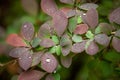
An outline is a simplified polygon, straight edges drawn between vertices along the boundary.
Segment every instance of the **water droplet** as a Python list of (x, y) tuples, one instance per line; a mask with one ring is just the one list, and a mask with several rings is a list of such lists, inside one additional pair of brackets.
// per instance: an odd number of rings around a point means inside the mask
[(46, 61), (47, 62), (49, 63), (51, 60), (52, 59), (47, 58)]
[(82, 15), (87, 15), (85, 13)]
[(21, 59), (20, 57), (19, 60)]
[(29, 58), (31, 58), (30, 56)]
[(28, 25), (24, 25), (24, 28), (28, 27), (26, 26)]

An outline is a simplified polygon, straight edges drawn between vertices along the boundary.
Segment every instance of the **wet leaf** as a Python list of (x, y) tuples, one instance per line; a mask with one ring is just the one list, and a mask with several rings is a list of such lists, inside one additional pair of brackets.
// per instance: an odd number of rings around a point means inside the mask
[(72, 40), (75, 42), (82, 42), (83, 40), (81, 36), (75, 34), (74, 36), (73, 34)]
[(69, 68), (72, 63), (72, 57), (70, 56), (61, 56), (60, 61), (61, 59), (61, 63), (65, 68)]
[(64, 14), (65, 13), (60, 12), (62, 11), (58, 11), (54, 14), (53, 19), (54, 28), (58, 36), (61, 36), (64, 32), (66, 29), (68, 22), (68, 20)]
[(40, 38), (36, 38), (38, 37), (34, 38), (31, 42), (31, 44), (33, 48), (37, 47), (40, 43), (41, 39), (40, 41)]
[(24, 42), (21, 37), (20, 37), (16, 34), (12, 34), (8, 35), (8, 36), (6, 40), (7, 43), (12, 46), (17, 47), (23, 46), (27, 46)]
[(30, 14), (36, 16), (38, 12), (38, 5), (36, 0), (21, 0), (22, 5), (24, 10)]
[(94, 9), (98, 8), (98, 5), (93, 3), (87, 3), (80, 5), (79, 8), (85, 10)]
[(95, 41), (101, 45), (106, 46), (108, 46), (110, 41), (109, 37), (105, 34), (99, 34), (95, 36)]
[(118, 24), (120, 24), (120, 13), (119, 15), (120, 11), (120, 7), (118, 7), (118, 8), (114, 10), (114, 11), (110, 13), (109, 18), (109, 20), (111, 23), (114, 22)]
[(41, 56), (43, 55), (43, 52), (38, 52), (34, 53), (32, 57), (33, 57), (32, 64), (31, 66), (35, 66), (39, 64), (41, 60)]
[(43, 77), (45, 77), (43, 76), (47, 73), (41, 71), (33, 70), (29, 70), (31, 71), (26, 71), (21, 73), (18, 78), (18, 80), (39, 80)]
[(28, 48), (21, 47), (23, 48), (15, 48), (10, 51), (9, 56), (16, 58), (18, 58), (28, 50)]
[(120, 39), (116, 37), (113, 37), (112, 44), (113, 48), (118, 52), (120, 52)]
[(83, 42), (80, 42), (73, 44), (71, 52), (72, 51), (74, 53), (80, 53), (84, 51), (85, 49), (85, 47), (86, 41), (81, 41)]
[(56, 59), (53, 55), (49, 53), (46, 53), (42, 56), (41, 61), (41, 68), (47, 72), (50, 73), (54, 72), (58, 65), (58, 63)]
[(99, 48), (95, 42), (93, 41), (88, 41), (86, 45), (87, 45), (85, 50), (87, 54), (91, 55), (95, 55), (99, 50)]
[(48, 21), (43, 24), (41, 26), (38, 31), (38, 37), (41, 39), (49, 37), (52, 35), (53, 29), (52, 31), (53, 26), (50, 21)]
[(46, 80), (55, 80), (53, 75), (52, 74), (48, 74), (45, 79)]
[(89, 27), (88, 26), (87, 24), (81, 24), (77, 25), (77, 26), (74, 31), (74, 34), (83, 34), (87, 32)]
[(25, 22), (22, 26), (21, 30), (21, 34), (25, 40), (31, 41), (34, 35), (34, 28), (33, 24), (29, 22)]
[(31, 67), (32, 61), (32, 55), (30, 51), (25, 51), (25, 52), (21, 54), (23, 55), (20, 55), (19, 60), (19, 64), (22, 69), (27, 70)]
[(54, 46), (55, 44), (52, 40), (48, 38), (45, 38), (41, 40), (40, 45), (41, 46), (47, 48)]
[(41, 7), (43, 11), (44, 12), (49, 15), (52, 16), (53, 16), (53, 15), (58, 9), (58, 8), (54, 0), (41, 0)]
[(87, 25), (88, 24), (90, 27), (90, 28), (94, 29), (98, 24), (98, 13), (96, 9), (89, 9), (86, 14), (85, 20)]
[(68, 4), (74, 4), (74, 1), (72, 0), (60, 0), (60, 2)]

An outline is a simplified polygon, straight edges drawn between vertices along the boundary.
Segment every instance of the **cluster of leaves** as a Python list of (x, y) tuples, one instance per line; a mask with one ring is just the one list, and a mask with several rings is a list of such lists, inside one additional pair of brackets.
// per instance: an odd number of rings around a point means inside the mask
[[(40, 27), (38, 31), (35, 31), (33, 24), (29, 22), (25, 22), (22, 26), (21, 28), (20, 35), (16, 34), (11, 34), (7, 37), (6, 42), (11, 45), (15, 47), (15, 48), (10, 51), (9, 55), (17, 60), (19, 64), (22, 71), (23, 72), (19, 74), (18, 80), (37, 80), (41, 79), (45, 76), (46, 78), (44, 79), (49, 80), (60, 80), (59, 70), (61, 65), (65, 67), (65, 68), (69, 68), (72, 62), (72, 58), (76, 55), (80, 53), (84, 52), (91, 56), (92, 56), (98, 53), (102, 54), (102, 51), (108, 50), (112, 48), (118, 52), (120, 52), (120, 29), (115, 25), (120, 25), (120, 8), (118, 8), (111, 12), (109, 16), (108, 17), (109, 23), (104, 23), (106, 22), (99, 23), (99, 15), (97, 9), (98, 7), (99, 6), (93, 3), (87, 3), (80, 5), (76, 5), (76, 0), (60, 0), (60, 2), (67, 4), (73, 5), (74, 6), (75, 4), (75, 8), (67, 8), (69, 7), (58, 8), (58, 7), (54, 0), (41, 0), (41, 8), (43, 12), (50, 16), (52, 19), (47, 21), (43, 24)], [(35, 12), (31, 11), (29, 12), (36, 15), (37, 10), (37, 6), (35, 6)], [(35, 67), (39, 67), (39, 70), (33, 70), (37, 68)], [(112, 59), (107, 57), (107, 61)], [(103, 64), (107, 64), (104, 62), (100, 63)], [(24, 9), (28, 10), (28, 7)], [(28, 4), (23, 4), (23, 6), (26, 5)], [(106, 54), (109, 56), (110, 56), (110, 54)], [(24, 2), (26, 0), (22, 0)], [(118, 58), (119, 62), (120, 58)], [(32, 4), (35, 5), (35, 3)], [(118, 55), (120, 54), (115, 54)], [(105, 57), (106, 60), (106, 55)]]

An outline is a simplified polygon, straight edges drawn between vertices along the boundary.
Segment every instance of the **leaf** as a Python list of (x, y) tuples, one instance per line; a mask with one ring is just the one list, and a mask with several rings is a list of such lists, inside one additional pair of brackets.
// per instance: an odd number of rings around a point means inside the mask
[(21, 34), (25, 40), (31, 41), (34, 35), (34, 28), (33, 24), (29, 22), (25, 22), (22, 26), (21, 30)]
[(96, 9), (89, 9), (86, 14), (85, 20), (87, 25), (88, 24), (92, 30), (93, 29), (98, 25), (98, 13)]
[(118, 52), (120, 52), (120, 39), (116, 37), (113, 37), (112, 44), (113, 48)]
[(115, 36), (120, 38), (120, 29), (115, 32)]
[(55, 53), (56, 51), (56, 47), (58, 46), (54, 46), (50, 48), (49, 51), (51, 53)]
[(99, 48), (95, 42), (93, 41), (88, 41), (87, 44), (89, 45), (87, 45), (85, 50), (87, 54), (91, 55), (95, 55), (99, 50)]
[(77, 22), (79, 25), (82, 21), (82, 17), (80, 16), (78, 16)]
[(31, 67), (32, 61), (32, 55), (30, 51), (25, 51), (24, 54), (23, 52), (21, 56), (20, 54), (19, 61), (18, 59), (19, 64), (22, 69), (27, 70)]
[(83, 42), (80, 42), (73, 44), (71, 52), (72, 51), (74, 53), (80, 53), (84, 51), (85, 49), (85, 47), (86, 41), (81, 41)]
[(8, 36), (6, 40), (7, 43), (12, 46), (17, 47), (23, 46), (27, 46), (24, 42), (21, 37), (20, 37), (16, 34), (12, 34), (8, 35)]
[(72, 57), (70, 56), (61, 56), (60, 61), (61, 59), (61, 63), (65, 68), (69, 68), (72, 63)]
[(68, 4), (74, 4), (74, 1), (72, 0), (60, 0), (60, 2)]
[(0, 27), (0, 38), (4, 38), (5, 36), (5, 31), (1, 25)]
[(33, 70), (29, 70), (31, 71), (26, 71), (21, 73), (19, 76), (18, 80), (39, 80), (43, 77), (45, 77), (43, 76), (47, 73), (41, 71)]
[(53, 35), (52, 38), (52, 40), (56, 43), (54, 44), (59, 44), (59, 40), (57, 36)]
[(55, 44), (52, 40), (48, 38), (45, 38), (41, 40), (40, 45), (41, 46), (47, 48), (54, 46)]
[(60, 80), (60, 74), (58, 73), (54, 73), (56, 74), (53, 74), (54, 79), (56, 80)]
[(41, 39), (50, 37), (52, 35), (53, 29), (52, 30), (53, 26), (50, 21), (48, 21), (43, 24), (41, 26), (38, 31), (38, 37)]
[(87, 32), (89, 27), (88, 26), (87, 24), (81, 24), (77, 25), (77, 26), (74, 31), (74, 34), (83, 34)]
[(16, 48), (15, 48), (10, 51), (9, 56), (16, 58), (18, 58), (28, 50), (28, 48), (20, 47)]
[(54, 76), (52, 74), (48, 74), (45, 79), (46, 80), (55, 80)]
[(37, 52), (33, 54), (32, 57), (33, 57), (32, 64), (31, 66), (35, 66), (39, 64), (41, 60), (41, 56), (43, 55), (43, 52)]
[(83, 40), (81, 36), (75, 34), (74, 36), (73, 34), (72, 40), (75, 42), (82, 42)]
[(56, 59), (52, 54), (46, 53), (42, 56), (41, 61), (41, 68), (47, 72), (50, 73), (54, 72), (58, 65), (58, 63)]
[(61, 53), (61, 46), (59, 45), (55, 47), (57, 48), (55, 50), (57, 55), (59, 56)]
[(114, 22), (118, 24), (120, 24), (120, 13), (119, 15), (120, 11), (120, 7), (118, 7), (118, 8), (112, 11), (109, 16), (109, 20), (111, 23)]
[(25, 11), (32, 15), (36, 16), (38, 12), (38, 6), (37, 1), (33, 0), (21, 0), (22, 6)]
[(85, 34), (87, 38), (91, 39), (94, 38), (94, 34), (90, 31), (86, 31), (88, 32)]
[(58, 36), (61, 36), (64, 32), (66, 29), (68, 22), (68, 20), (64, 14), (65, 13), (60, 12), (62, 11), (58, 11), (54, 14), (53, 19), (54, 28)]
[(79, 8), (85, 10), (94, 9), (98, 8), (98, 5), (93, 3), (87, 3), (80, 5)]
[(39, 38), (35, 37), (31, 42), (31, 44), (33, 48), (37, 47), (40, 43), (41, 40)]
[(49, 15), (52, 16), (53, 16), (53, 15), (58, 9), (58, 8), (54, 0), (41, 0), (41, 7), (43, 11), (44, 12)]
[(69, 18), (68, 28), (71, 33), (73, 33), (73, 32), (77, 26), (77, 17), (73, 17)]
[(110, 41), (109, 37), (105, 34), (99, 34), (95, 36), (95, 41), (100, 44), (104, 46), (108, 46)]

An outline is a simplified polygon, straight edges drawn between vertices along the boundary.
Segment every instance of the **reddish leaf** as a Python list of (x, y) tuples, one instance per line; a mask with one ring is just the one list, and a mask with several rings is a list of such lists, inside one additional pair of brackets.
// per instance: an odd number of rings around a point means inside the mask
[(116, 9), (111, 13), (110, 12), (109, 18), (110, 22), (114, 22), (118, 24), (120, 24), (120, 7)]
[(110, 41), (109, 37), (105, 34), (99, 34), (95, 36), (95, 41), (100, 44), (104, 46), (108, 46)]
[(7, 37), (6, 41), (7, 43), (13, 46), (18, 47), (23, 46), (27, 46), (24, 42), (21, 37), (20, 37), (16, 34), (11, 34)]
[(52, 74), (48, 74), (45, 79), (46, 80), (55, 80), (53, 75)]
[(64, 67), (69, 68), (72, 63), (72, 57), (70, 56), (61, 56), (61, 63)]
[(27, 70), (31, 67), (32, 61), (32, 53), (31, 55), (30, 51), (26, 51), (23, 53), (22, 54), (19, 58), (19, 64), (22, 69)]
[(91, 3), (84, 3), (86, 4), (82, 4), (79, 8), (80, 8), (84, 10), (95, 9), (99, 6), (97, 4)]
[(53, 55), (49, 53), (46, 53), (42, 56), (41, 61), (41, 68), (49, 73), (50, 73), (54, 72), (57, 67), (58, 63), (56, 59)]
[(28, 12), (28, 13), (36, 16), (38, 11), (38, 5), (36, 0), (21, 0), (22, 4), (24, 10)]
[(47, 14), (51, 16), (53, 16), (53, 15), (58, 9), (58, 8), (55, 2), (53, 1), (55, 0), (41, 0), (41, 7), (43, 11)]
[(44, 23), (39, 29), (38, 33), (38, 37), (42, 39), (43, 38), (45, 38), (51, 36), (53, 31), (53, 26), (50, 21), (48, 21)]
[(95, 55), (99, 50), (99, 49), (97, 45), (94, 41), (90, 41), (89, 44), (90, 45), (87, 45), (86, 49), (86, 53), (90, 55)]
[(116, 37), (113, 37), (112, 44), (113, 48), (118, 52), (120, 52), (120, 39)]
[(88, 30), (88, 25), (86, 24), (81, 24), (77, 25), (77, 26), (74, 32), (76, 34), (83, 34), (87, 32)]
[(33, 57), (32, 66), (38, 65), (40, 63), (41, 57), (43, 54), (43, 52), (37, 52), (33, 54)]
[(40, 42), (40, 46), (47, 48), (54, 46), (56, 44), (51, 40), (53, 39), (45, 38), (41, 40), (43, 41)]
[(19, 75), (18, 80), (40, 80), (46, 73), (41, 71), (33, 70), (29, 71), (23, 72)]
[(21, 35), (22, 33), (23, 38), (29, 41), (31, 41), (34, 35), (34, 28), (33, 24), (29, 22), (25, 22), (22, 26), (21, 31)]
[(21, 47), (23, 48), (15, 48), (11, 50), (9, 54), (11, 57), (18, 58), (29, 49), (27, 48)]
[(86, 19), (84, 19), (88, 22), (87, 23), (90, 27), (91, 28), (95, 28), (97, 26), (98, 22), (98, 13), (96, 9), (89, 9), (86, 14)]
[(70, 4), (74, 4), (74, 1), (72, 0), (59, 0), (63, 3)]
[(0, 54), (5, 52), (7, 48), (6, 45), (0, 43)]
[(60, 12), (62, 11), (58, 11), (54, 14), (53, 19), (54, 28), (58, 36), (61, 36), (64, 32), (66, 29), (68, 22), (68, 20), (64, 14), (65, 13)]
[(85, 49), (85, 47), (86, 41), (81, 41), (83, 42), (80, 42), (73, 44), (71, 52), (72, 51), (74, 53), (80, 53), (84, 51)]

